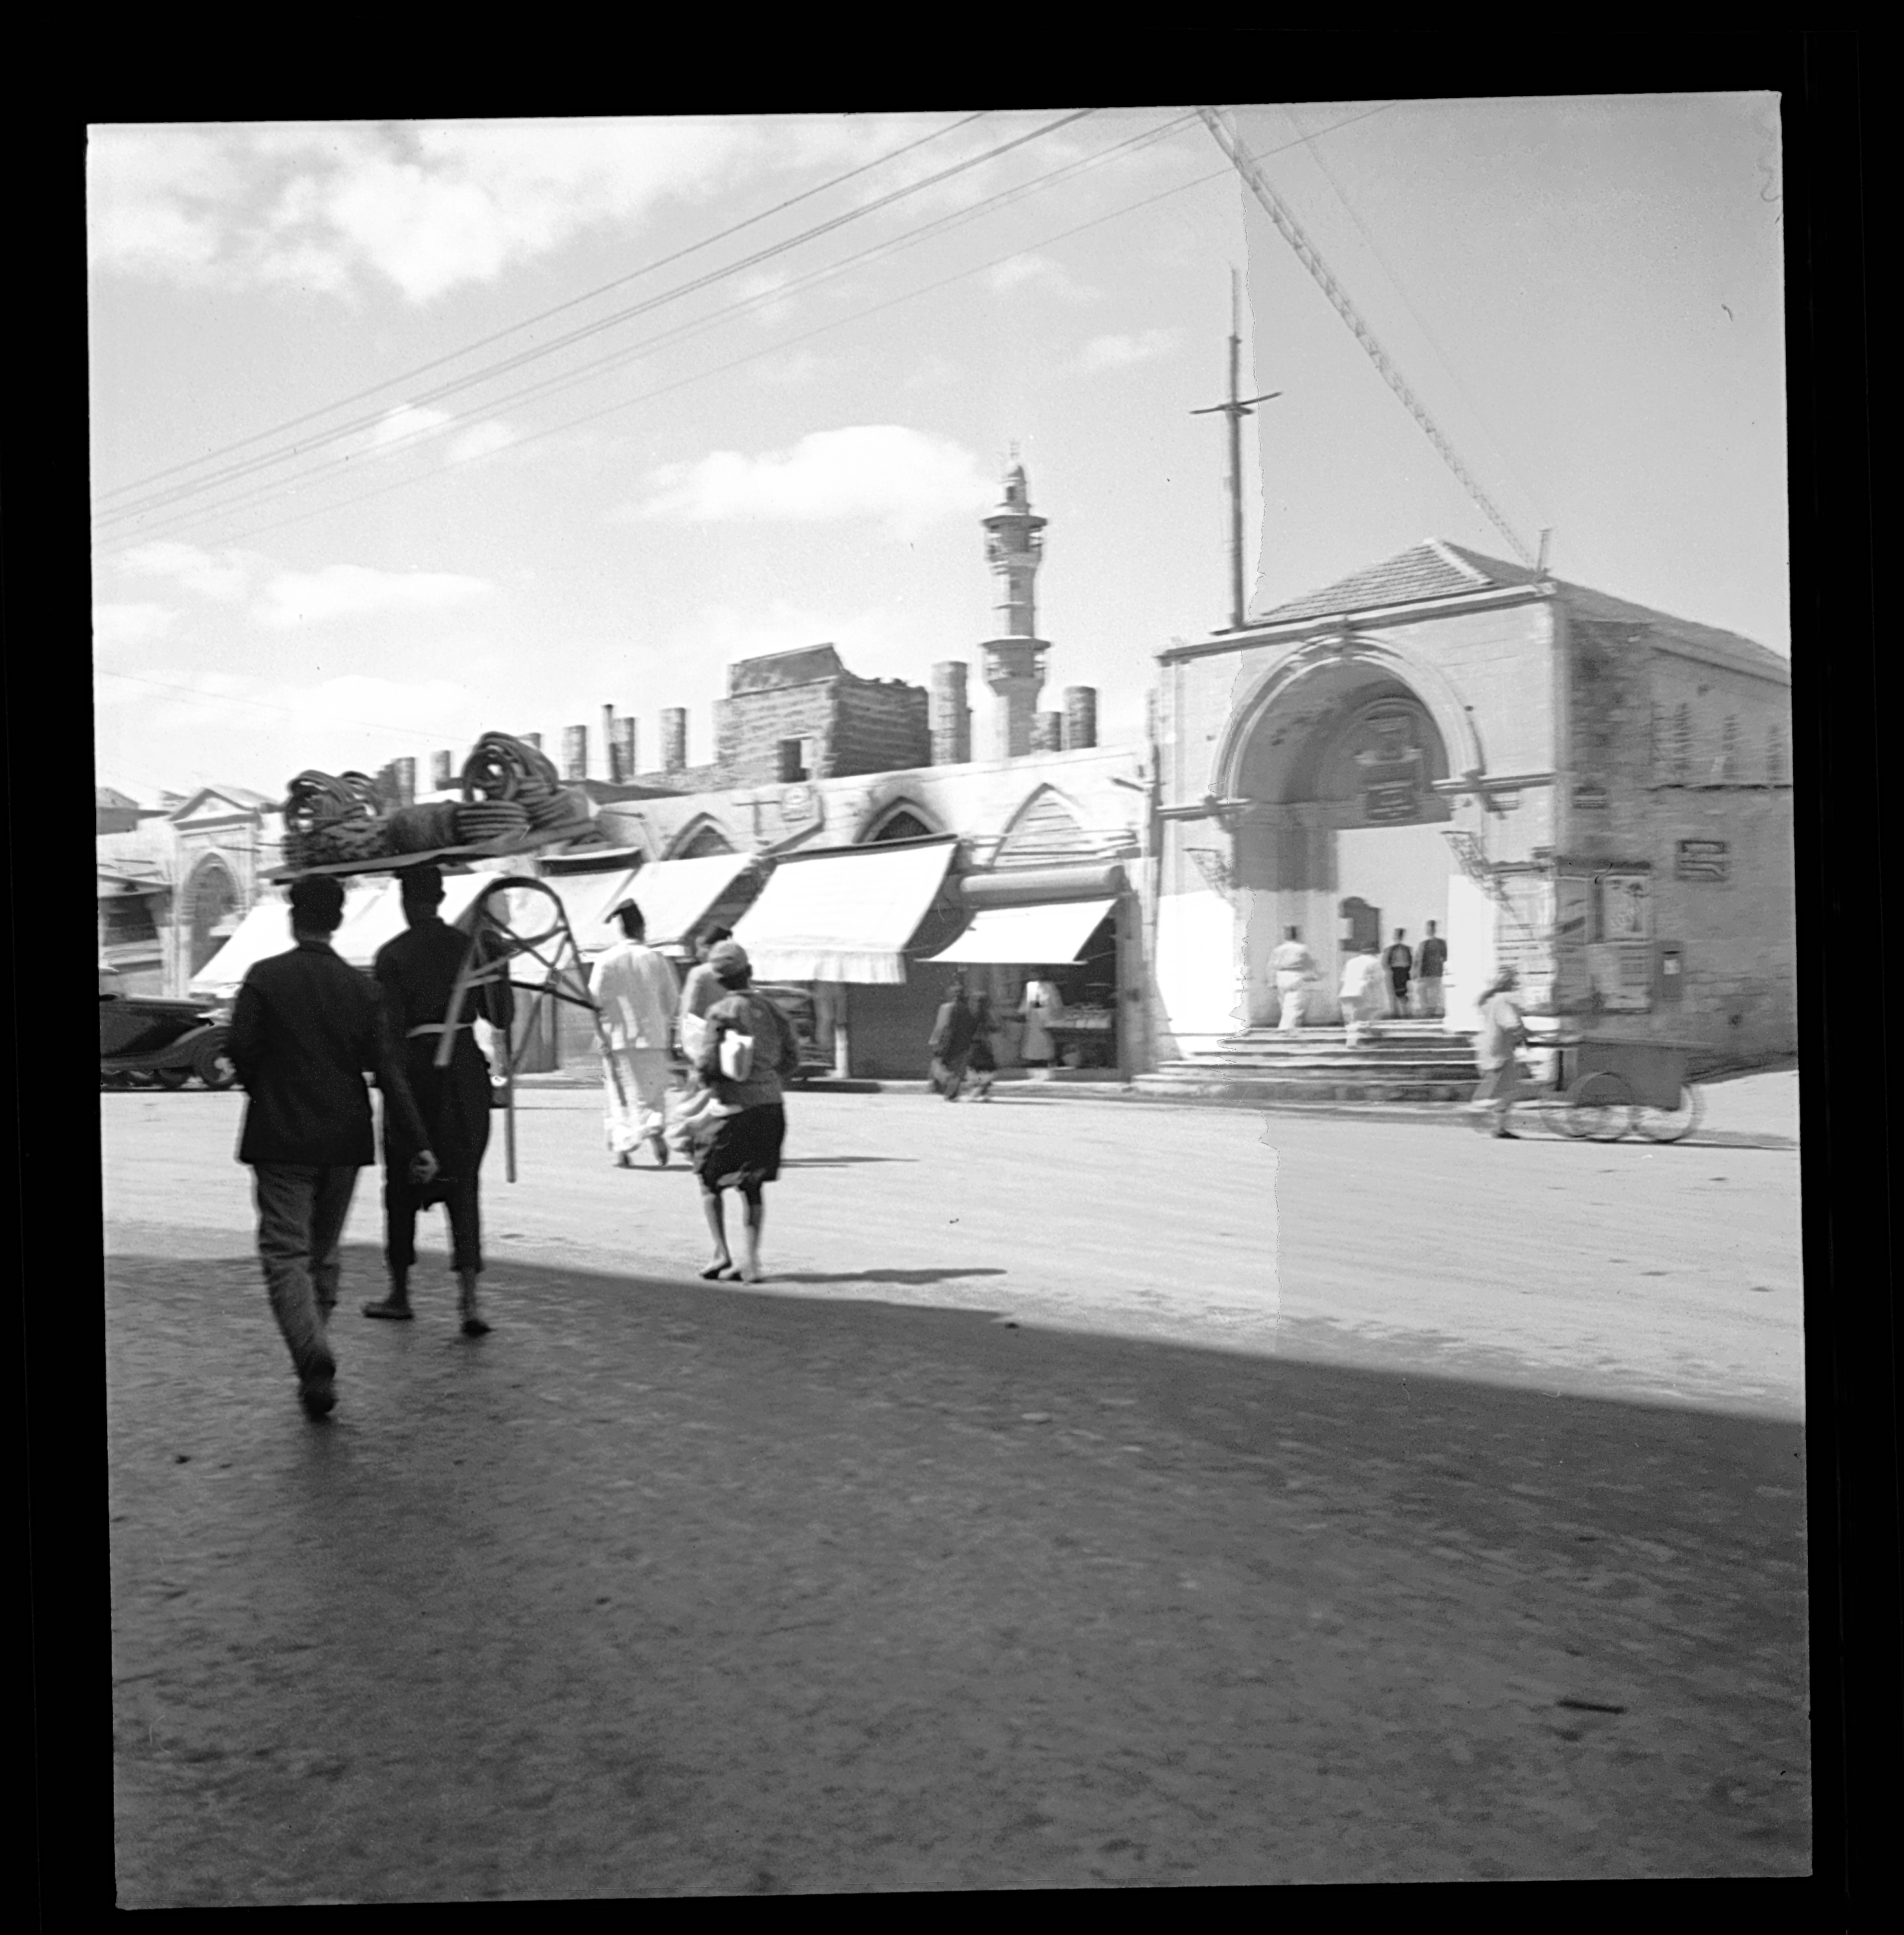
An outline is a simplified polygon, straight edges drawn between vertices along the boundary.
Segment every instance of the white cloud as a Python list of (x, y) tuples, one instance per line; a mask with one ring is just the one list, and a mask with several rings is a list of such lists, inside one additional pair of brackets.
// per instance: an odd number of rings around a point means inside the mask
[(333, 565), (314, 572), (282, 571), (266, 584), (253, 614), (260, 622), (281, 629), (350, 617), (443, 611), (486, 596), (492, 588), (487, 580), (458, 574), (418, 572), (390, 572), (350, 565)]
[(214, 554), (185, 543), (160, 540), (134, 546), (114, 560), (119, 569), (139, 575), (167, 577), (201, 596), (222, 603), (242, 600), (254, 575), (265, 562), (255, 554), (228, 548)]
[(1077, 281), (1070, 271), (1051, 258), (1033, 252), (1013, 256), (993, 265), (985, 274), (984, 282), (994, 293), (1004, 294), (1020, 288), (1036, 288), (1074, 299), (1088, 299), (1095, 293)]
[(448, 460), (454, 462), (470, 460), (512, 445), (516, 441), (516, 433), (506, 424), (498, 419), (486, 419), (474, 424), (450, 440), (448, 453)]
[(1089, 373), (1121, 369), (1165, 358), (1177, 349), (1181, 332), (1174, 329), (1149, 329), (1135, 334), (1108, 334), (1094, 337), (1085, 345), (1077, 362), (1080, 370)]
[(177, 628), (179, 614), (169, 608), (152, 602), (97, 604), (92, 615), (95, 648), (102, 652), (137, 649), (158, 643), (171, 635)]
[(367, 434), (366, 442), (370, 449), (382, 449), (415, 439), (454, 421), (452, 412), (402, 403), (386, 412)]
[(195, 128), (119, 125), (92, 129), (89, 154), (89, 231), (92, 261), (98, 268), (237, 286), (294, 284), (329, 291), (346, 291), (367, 274), (393, 285), (412, 302), (424, 303), (463, 282), (490, 281), (510, 264), (551, 252), (592, 226), (630, 223), (665, 198), (703, 198), (744, 155), (766, 150), (770, 126), (741, 120), (644, 118), (606, 121), (303, 124)]
[(953, 442), (896, 424), (855, 427), (809, 434), (789, 450), (751, 458), (732, 451), (714, 452), (693, 465), (668, 466), (650, 474), (651, 495), (631, 515), (683, 522), (877, 521), (893, 537), (907, 542), (940, 518), (973, 515), (988, 502), (990, 483), (973, 453)]

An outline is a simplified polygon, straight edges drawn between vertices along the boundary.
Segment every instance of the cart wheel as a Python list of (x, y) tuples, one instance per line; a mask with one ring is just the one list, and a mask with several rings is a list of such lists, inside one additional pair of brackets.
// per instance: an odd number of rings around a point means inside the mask
[(1563, 1119), (1567, 1134), (1603, 1143), (1617, 1140), (1628, 1131), (1634, 1105), (1631, 1088), (1620, 1076), (1603, 1071), (1588, 1075), (1576, 1083), (1566, 1097)]
[(207, 1088), (215, 1091), (227, 1090), (235, 1084), (238, 1073), (228, 1054), (225, 1037), (221, 1035), (201, 1045), (194, 1060), (193, 1070)]
[(192, 1071), (186, 1069), (168, 1067), (154, 1070), (155, 1079), (161, 1088), (171, 1091), (182, 1090), (189, 1080)]
[(1703, 1118), (1703, 1094), (1700, 1088), (1688, 1083), (1681, 1087), (1677, 1108), (1670, 1111), (1637, 1104), (1631, 1112), (1631, 1126), (1638, 1134), (1655, 1143), (1667, 1143), (1679, 1141), (1694, 1130)]

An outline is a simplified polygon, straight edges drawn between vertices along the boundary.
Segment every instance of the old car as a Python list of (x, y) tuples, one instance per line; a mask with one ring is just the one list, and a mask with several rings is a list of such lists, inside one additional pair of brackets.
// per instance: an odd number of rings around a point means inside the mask
[(237, 1081), (237, 1072), (226, 1050), (229, 1030), (222, 1009), (208, 1003), (123, 995), (113, 985), (118, 977), (103, 966), (98, 973), (101, 1086), (153, 1086), (179, 1090), (195, 1078), (210, 1090), (229, 1089)]

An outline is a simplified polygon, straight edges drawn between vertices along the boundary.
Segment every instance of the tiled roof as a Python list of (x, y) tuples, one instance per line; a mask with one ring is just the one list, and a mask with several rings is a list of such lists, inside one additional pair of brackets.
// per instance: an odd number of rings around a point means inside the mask
[(1524, 567), (1501, 563), (1440, 541), (1429, 539), (1380, 563), (1364, 568), (1314, 592), (1299, 596), (1258, 615), (1255, 622), (1269, 623), (1451, 597), (1501, 586), (1535, 582), (1537, 574)]
[[(1501, 561), (1444, 540), (1430, 539), (1390, 559), (1256, 615), (1253, 623), (1266, 624), (1433, 601), (1480, 591), (1537, 584), (1544, 575), (1525, 566)], [(1552, 580), (1569, 611), (1585, 619), (1634, 623), (1714, 654), (1745, 670), (1788, 681), (1790, 663), (1783, 656), (1749, 638), (1686, 620), (1565, 581)]]

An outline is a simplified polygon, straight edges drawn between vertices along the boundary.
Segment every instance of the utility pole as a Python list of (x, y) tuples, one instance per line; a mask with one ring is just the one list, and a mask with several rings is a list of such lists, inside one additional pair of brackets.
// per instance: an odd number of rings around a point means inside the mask
[(1226, 403), (1191, 412), (1193, 415), (1222, 413), (1227, 416), (1230, 525), (1230, 552), (1231, 592), (1230, 631), (1242, 630), (1245, 626), (1245, 602), (1244, 584), (1241, 419), (1254, 413), (1251, 406), (1281, 395), (1281, 392), (1268, 393), (1246, 400), (1240, 398), (1240, 278), (1237, 270), (1232, 268), (1232, 331), (1229, 340), (1229, 397)]

